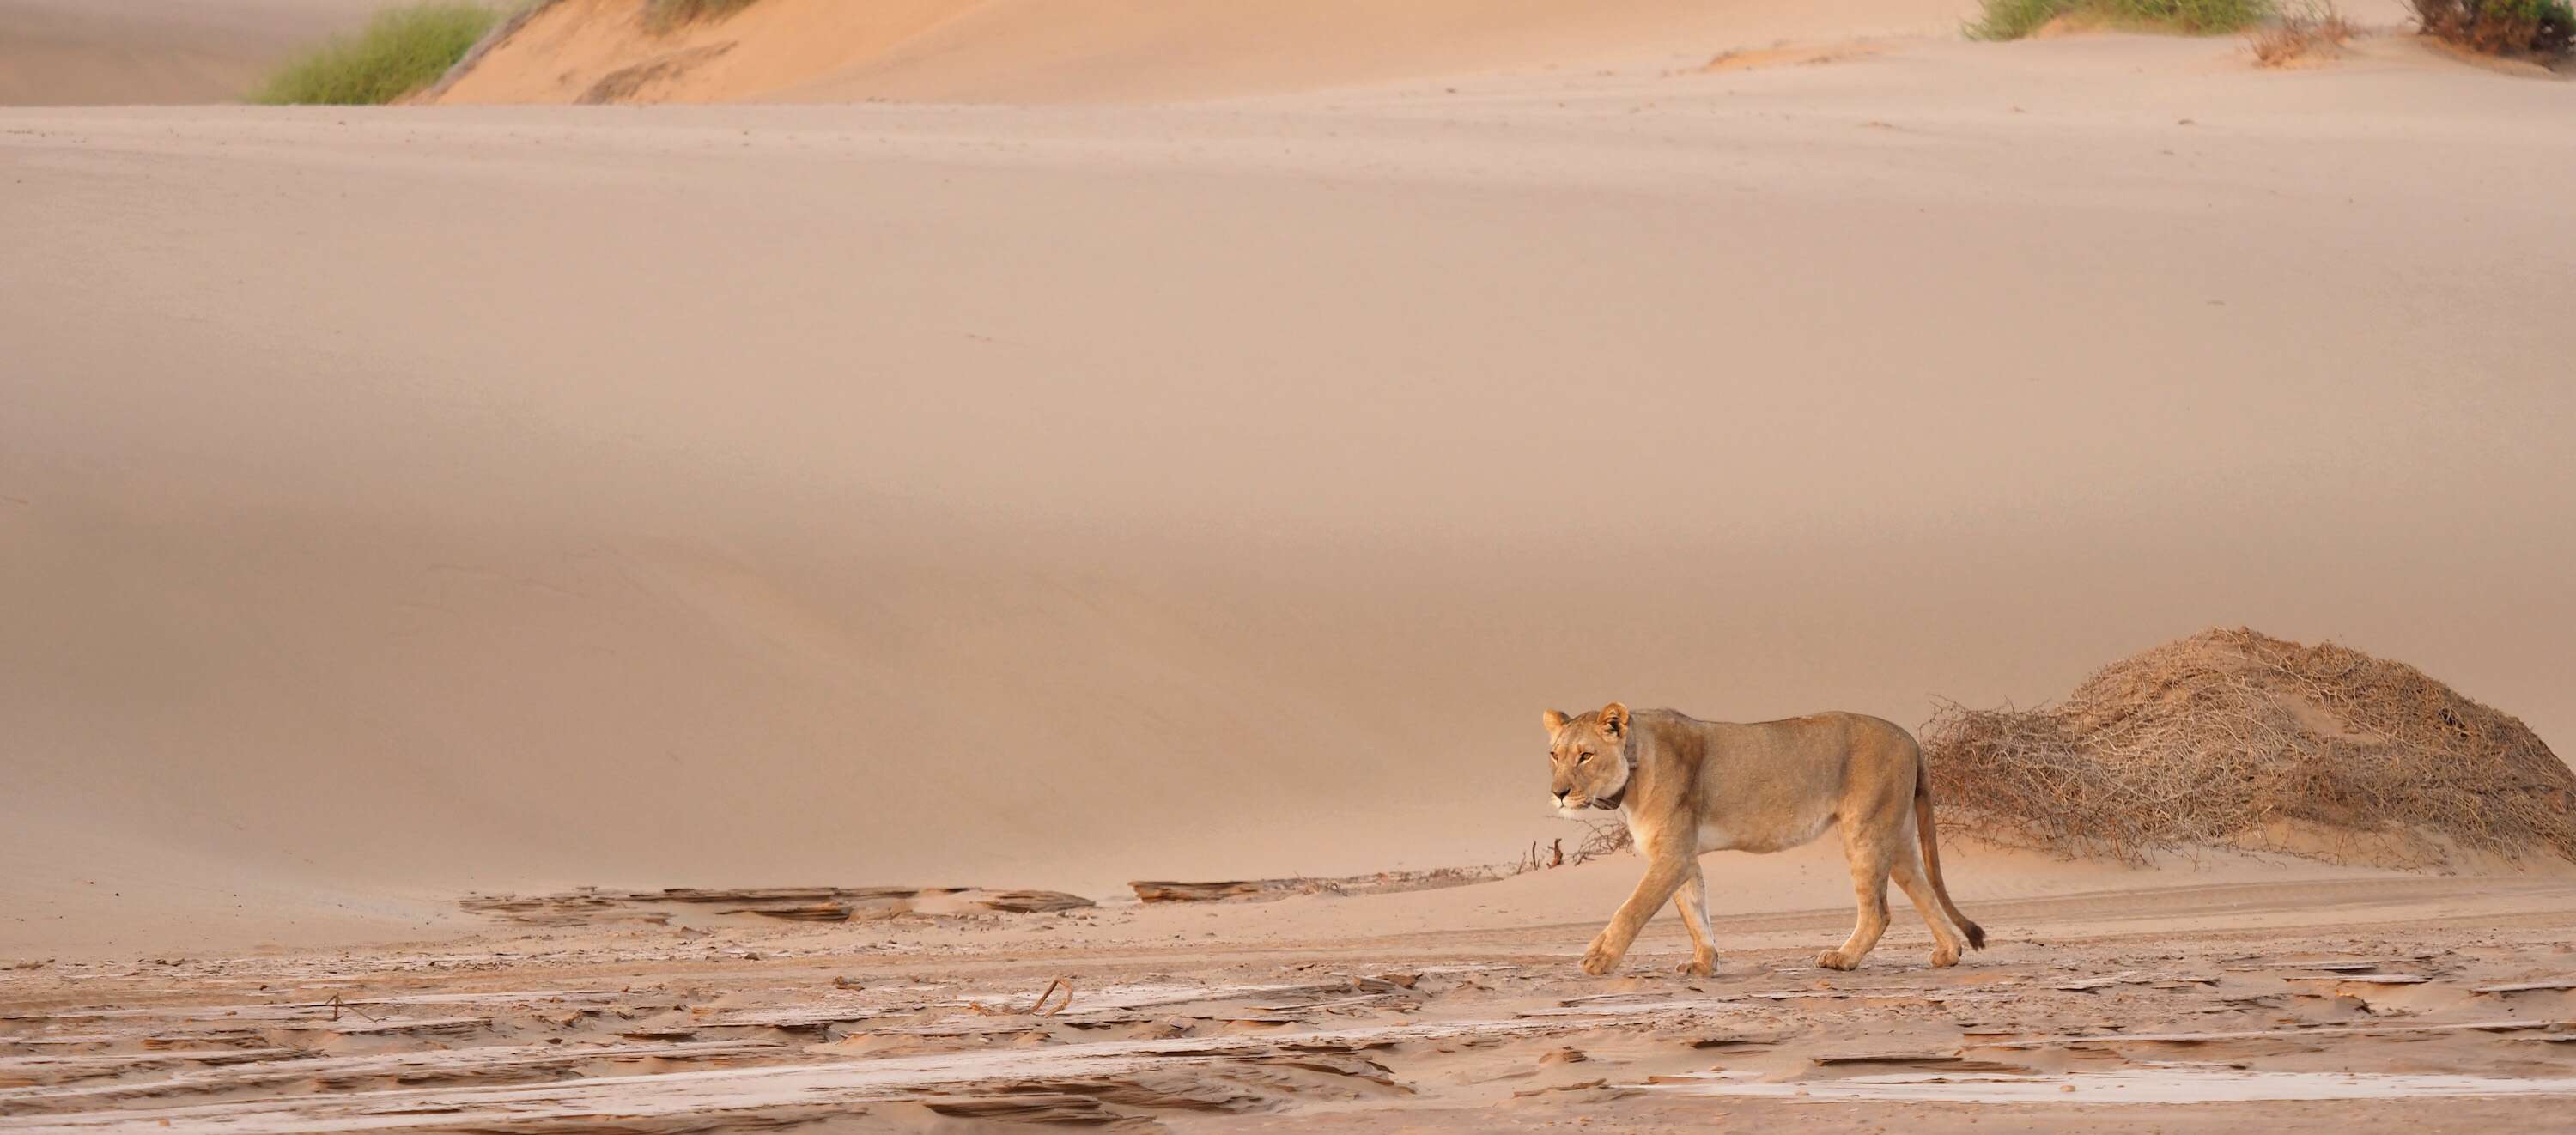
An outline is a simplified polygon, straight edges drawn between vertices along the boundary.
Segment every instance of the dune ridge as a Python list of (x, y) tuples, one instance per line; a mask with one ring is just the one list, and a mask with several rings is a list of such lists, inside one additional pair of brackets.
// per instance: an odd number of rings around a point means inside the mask
[(730, 16), (663, 30), (649, 25), (642, 0), (551, 0), (547, 6), (438, 95), (443, 103), (650, 102), (837, 102), (889, 99), (944, 102), (1130, 102), (1288, 92), (1496, 71), (1695, 66), (1717, 50), (1799, 38), (1947, 34), (1973, 6), (1956, 0), (1857, 0), (1821, 5), (1765, 0), (1712, 4), (1680, 0), (1617, 0), (1581, 5), (1538, 0), (1256, 0), (1218, 5), (1179, 0), (915, 0), (857, 5), (828, 0), (762, 0)]

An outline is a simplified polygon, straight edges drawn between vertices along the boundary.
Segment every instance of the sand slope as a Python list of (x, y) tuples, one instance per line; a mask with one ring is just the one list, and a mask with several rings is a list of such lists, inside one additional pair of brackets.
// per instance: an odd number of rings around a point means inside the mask
[[(1230, 0), (900, 0), (855, 4), (832, 0), (763, 0), (727, 17), (671, 27), (649, 24), (642, 0), (553, 0), (441, 95), (450, 103), (649, 102), (1116, 102), (1214, 98), (1407, 82), (1443, 82), (1496, 72), (1574, 74), (1695, 69), (1722, 52), (1764, 54), (1788, 42), (1831, 56), (1852, 42), (1915, 37), (1949, 39), (1978, 11), (1974, 0), (1593, 0)], [(2352, 0), (2338, 8), (2348, 19), (2394, 28), (2412, 20), (2402, 0)]]
[(240, 98), (272, 67), (298, 49), (362, 22), (382, 0), (0, 0), (0, 104), (143, 104), (225, 102)]
[(609, 101), (854, 101), (873, 98), (985, 102), (1143, 100), (1291, 91), (1499, 69), (1586, 69), (1607, 66), (1693, 67), (1718, 50), (1796, 38), (1948, 33), (1973, 6), (1954, 0), (1848, 0), (1820, 5), (1773, 0), (1608, 0), (1580, 5), (1538, 0), (1258, 0), (1220, 4), (1175, 0), (910, 0), (860, 5), (831, 0), (763, 0), (734, 16), (672, 30), (647, 27), (637, 0), (558, 0), (497, 49), (443, 97), (446, 102), (566, 102), (597, 94)]
[(1107, 892), (1125, 878), (1332, 873), (1506, 859), (1561, 827), (1540, 810), (1538, 709), (1612, 699), (1750, 719), (1838, 706), (1919, 722), (1936, 692), (1975, 704), (2050, 697), (2104, 661), (2213, 623), (2351, 644), (2417, 665), (2567, 746), (2576, 503), (2558, 290), (2576, 250), (2560, 189), (2576, 180), (2571, 90), (2396, 55), (2287, 77), (2242, 69), (2230, 43), (2112, 38), (2003, 48), (1931, 43), (1842, 64), (1726, 74), (1492, 78), (1460, 91), (1180, 108), (789, 108), (11, 111), (0, 115), (0, 342), (0, 592), (11, 596), (0, 644), (0, 860), (71, 865), (1, 876), (6, 908), (97, 933), (173, 907), (99, 898), (72, 870), (158, 904), (223, 903), (228, 878), (335, 899), (500, 886), (960, 882)]

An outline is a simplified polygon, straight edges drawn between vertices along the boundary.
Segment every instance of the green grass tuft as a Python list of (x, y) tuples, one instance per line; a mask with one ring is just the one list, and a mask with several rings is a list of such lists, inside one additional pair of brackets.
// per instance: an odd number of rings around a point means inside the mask
[(2219, 34), (2244, 30), (2270, 19), (2276, 12), (2274, 0), (1984, 0), (1982, 17), (1965, 29), (1971, 38), (1983, 40), (2011, 40), (2028, 36), (2054, 19), (2067, 17), (2112, 27), (2174, 31), (2195, 34)]
[(692, 21), (724, 17), (749, 5), (754, 0), (647, 0), (646, 13), (648, 24), (658, 30), (667, 30)]
[(355, 36), (337, 37), (281, 67), (253, 97), (256, 102), (274, 105), (304, 104), (363, 105), (388, 103), (434, 82), (475, 44), (501, 16), (497, 10), (476, 3), (433, 0), (384, 10)]

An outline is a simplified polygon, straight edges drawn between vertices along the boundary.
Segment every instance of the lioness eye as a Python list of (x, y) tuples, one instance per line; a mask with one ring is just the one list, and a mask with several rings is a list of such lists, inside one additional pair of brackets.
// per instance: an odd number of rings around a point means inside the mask
[(1578, 763), (1586, 763), (1595, 755), (1589, 751), (1581, 752)]

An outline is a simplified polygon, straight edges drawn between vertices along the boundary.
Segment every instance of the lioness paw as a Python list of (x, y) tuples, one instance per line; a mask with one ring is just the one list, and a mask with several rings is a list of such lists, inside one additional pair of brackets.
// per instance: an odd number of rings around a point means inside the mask
[(1595, 942), (1587, 951), (1581, 963), (1581, 968), (1584, 973), (1595, 976), (1606, 975), (1617, 967), (1621, 959), (1619, 954), (1610, 950), (1604, 945)]
[(1695, 959), (1677, 966), (1677, 972), (1686, 976), (1705, 977), (1713, 976), (1715, 972), (1714, 959), (1710, 957), (1695, 957)]
[(1944, 944), (1935, 948), (1931, 956), (1931, 965), (1937, 968), (1954, 967), (1960, 959), (1960, 952), (1956, 947)]
[(1856, 969), (1859, 963), (1859, 959), (1846, 956), (1840, 949), (1826, 950), (1819, 957), (1817, 963), (1820, 967), (1833, 970), (1846, 971)]

